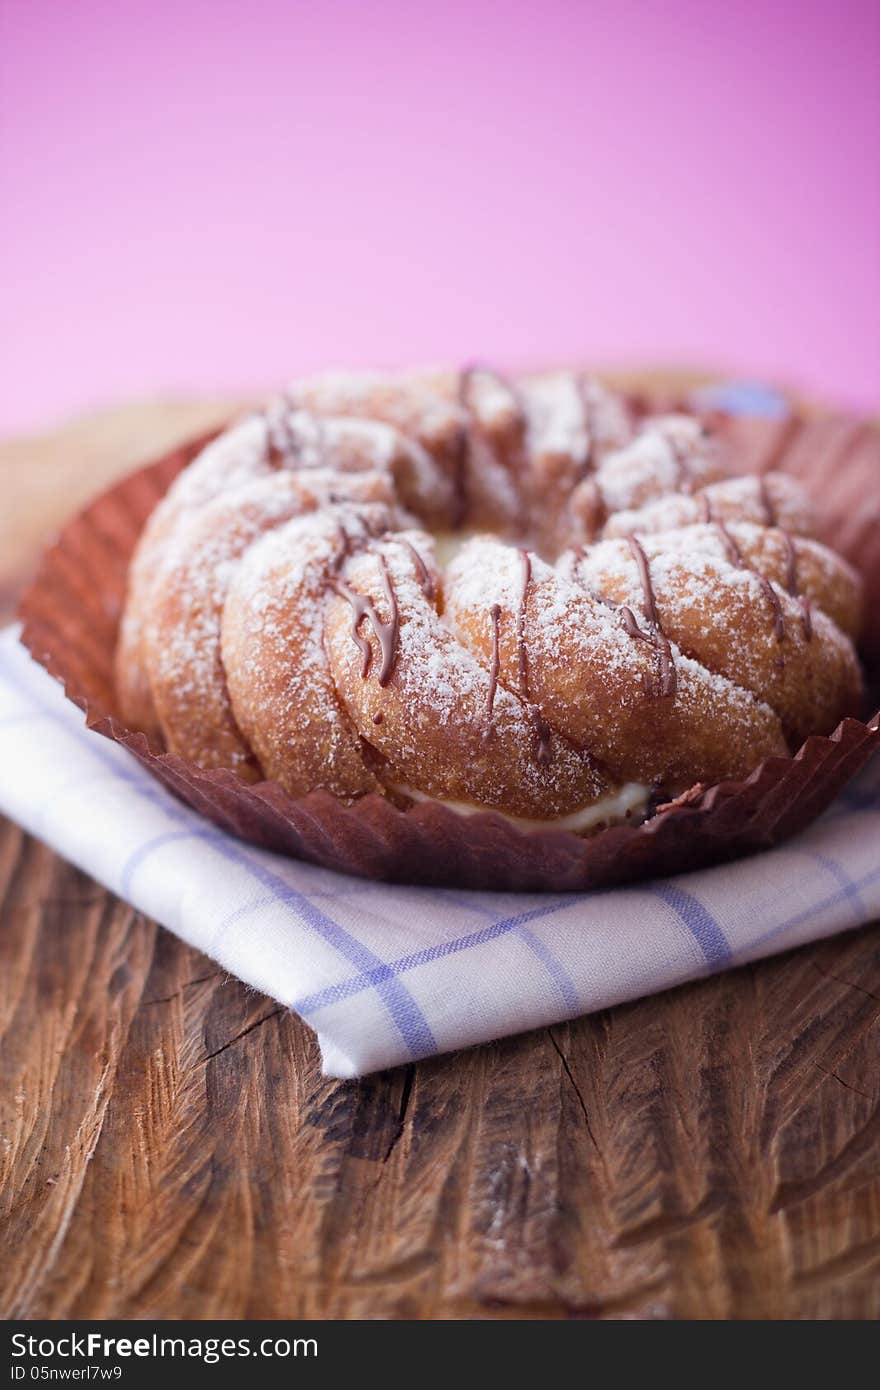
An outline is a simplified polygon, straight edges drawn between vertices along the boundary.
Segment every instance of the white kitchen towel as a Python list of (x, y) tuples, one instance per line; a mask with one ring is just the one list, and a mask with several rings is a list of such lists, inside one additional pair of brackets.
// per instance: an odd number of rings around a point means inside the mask
[(880, 918), (880, 759), (876, 758), (817, 824), (784, 846), (737, 863), (649, 884), (587, 894), (512, 894), (394, 886), (362, 881), (249, 847), (210, 825), (167, 793), (127, 752), (85, 727), (83, 716), (7, 630), (0, 638), (0, 809), (107, 887), (252, 986), (294, 1010), (317, 1032), (327, 1074), (349, 1077), (587, 1013)]

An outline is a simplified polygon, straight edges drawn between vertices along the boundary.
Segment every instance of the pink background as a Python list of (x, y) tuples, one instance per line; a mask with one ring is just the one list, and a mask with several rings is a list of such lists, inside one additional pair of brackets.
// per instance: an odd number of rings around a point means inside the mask
[(22, 428), (134, 394), (260, 387), (307, 367), (478, 358), (509, 364), (546, 359), (698, 361), (797, 382), (858, 406), (880, 401), (880, 2), (779, 0), (723, 5), (707, 0), (544, 0), (540, 3), (313, 0), (0, 0), (0, 195), (2, 216), (0, 429)]

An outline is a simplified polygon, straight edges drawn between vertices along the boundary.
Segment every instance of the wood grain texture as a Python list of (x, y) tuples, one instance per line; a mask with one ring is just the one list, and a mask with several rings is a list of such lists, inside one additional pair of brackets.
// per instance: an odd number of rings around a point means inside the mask
[(116, 900), (10, 825), (0, 835), (0, 1241), (0, 1313), (7, 1317), (457, 1317), (461, 1316), (876, 1317), (880, 1306), (880, 930), (870, 929), (580, 1021), (355, 1082), (322, 1080), (314, 1039), (300, 1022)]
[[(582, 1020), (351, 1083), (322, 1079), (315, 1039), (296, 1018), (237, 982), (10, 825), (0, 822), (0, 1290), (3, 1317), (878, 1317), (880, 1309), (880, 928), (871, 928)], [(151, 435), (140, 412), (139, 439)]]

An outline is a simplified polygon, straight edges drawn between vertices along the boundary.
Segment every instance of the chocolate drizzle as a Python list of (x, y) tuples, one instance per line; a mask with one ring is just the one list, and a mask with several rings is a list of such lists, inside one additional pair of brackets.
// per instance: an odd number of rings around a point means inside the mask
[(768, 489), (767, 482), (765, 476), (761, 475), (758, 480), (760, 501), (765, 514), (766, 522), (768, 526), (776, 528), (778, 524), (778, 520), (776, 510)]
[[(800, 592), (797, 579), (797, 558), (794, 542), (790, 533), (778, 525), (778, 516), (764, 476), (758, 478), (758, 491), (766, 525), (778, 532), (784, 544), (786, 555), (786, 575), (784, 586), (788, 594), (798, 601), (801, 610), (804, 633), (807, 641), (811, 641), (813, 636), (812, 610), (809, 597)], [(784, 608), (770, 578), (748, 561), (725, 523), (715, 519), (714, 525), (724, 546), (728, 559), (736, 567), (754, 574), (759, 581), (773, 612), (775, 635), (780, 644), (785, 638), (787, 629)], [(706, 493), (701, 493), (698, 500), (701, 507), (701, 520), (709, 522), (711, 511)]]
[(385, 595), (390, 611), (390, 619), (384, 620), (380, 617), (371, 598), (354, 591), (343, 581), (335, 577), (330, 580), (332, 588), (350, 604), (353, 612), (351, 634), (353, 640), (362, 654), (361, 680), (366, 680), (372, 660), (372, 646), (359, 630), (361, 621), (366, 618), (371, 624), (382, 654), (382, 659), (377, 682), (383, 688), (389, 683), (396, 661), (399, 637), (399, 608), (384, 556), (379, 553), (378, 559)]
[(677, 689), (677, 674), (672, 656), (671, 645), (663, 630), (657, 606), (647, 555), (637, 536), (633, 533), (626, 538), (637, 565), (643, 594), (643, 614), (654, 630), (647, 633), (640, 627), (631, 609), (627, 607), (620, 609), (625, 628), (631, 637), (647, 641), (656, 649), (658, 661), (657, 679), (649, 688), (648, 693), (657, 698), (675, 697)]
[(338, 572), (347, 557), (351, 554), (352, 548), (352, 542), (350, 534), (342, 522), (337, 522), (338, 548), (332, 562), (332, 569), (334, 573)]
[(277, 469), (287, 465), (288, 460), (292, 458), (296, 459), (300, 451), (300, 442), (291, 424), (290, 415), (300, 407), (294, 396), (286, 392), (281, 397), (281, 403), (285, 410), (280, 422), (281, 444), (278, 443), (273, 431), (268, 409), (261, 412), (266, 426), (264, 446), (264, 460), (270, 468)]
[(428, 599), (433, 600), (436, 595), (435, 585), (431, 574), (418, 550), (407, 540), (403, 537), (398, 537), (399, 542), (409, 553), (413, 561), (421, 588)]
[(471, 409), (469, 394), (472, 377), (477, 369), (475, 365), (467, 365), (460, 370), (457, 383), (456, 400), (458, 405), (468, 418), (461, 424), (453, 462), (453, 506), (452, 527), (457, 530), (463, 525), (468, 511), (468, 473), (470, 458), (471, 442), (470, 437)]
[(522, 589), (516, 617), (516, 629), (518, 672), (520, 693), (528, 711), (538, 741), (537, 758), (539, 764), (545, 765), (551, 760), (551, 730), (538, 709), (532, 702), (529, 688), (527, 652), (524, 631), (527, 597), (532, 578), (532, 569), (530, 556), (524, 548), (518, 550), (522, 571)]
[(793, 538), (787, 530), (777, 527), (778, 532), (782, 539), (786, 552), (786, 587), (788, 594), (797, 600), (801, 608), (803, 629), (805, 637), (808, 642), (812, 640), (814, 632), (811, 603), (809, 597), (800, 592), (797, 576), (797, 557)]
[(627, 538), (629, 546), (638, 567), (640, 581), (643, 591), (643, 610), (646, 618), (658, 631), (662, 631), (648, 560), (644, 548), (636, 535), (632, 532)]
[(489, 674), (489, 686), (486, 713), (487, 725), (484, 731), (484, 740), (488, 738), (491, 732), (494, 707), (500, 668), (500, 651), (499, 642), (500, 606), (496, 603), (490, 607), (490, 619), (492, 627), (492, 653)]
[(624, 606), (619, 609), (627, 634), (633, 639), (645, 641), (651, 645), (655, 645), (655, 639), (651, 634), (642, 630), (631, 608)]
[(731, 563), (737, 568), (754, 574), (759, 581), (773, 612), (775, 633), (777, 642), (781, 643), (786, 635), (786, 623), (784, 609), (777, 593), (768, 577), (752, 565), (743, 554), (724, 522), (718, 521), (715, 525)]
[(786, 554), (786, 580), (785, 585), (788, 593), (793, 596), (798, 596), (799, 592), (797, 578), (797, 561), (795, 549), (791, 535), (788, 531), (780, 529), (779, 533), (782, 538)]

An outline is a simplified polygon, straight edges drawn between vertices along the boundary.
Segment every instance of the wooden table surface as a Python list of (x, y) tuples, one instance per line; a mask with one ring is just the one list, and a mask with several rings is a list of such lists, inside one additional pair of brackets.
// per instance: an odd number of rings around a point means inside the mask
[[(578, 1021), (349, 1083), (322, 1079), (315, 1039), (299, 1020), (239, 983), (9, 824), (0, 823), (0, 1315), (6, 1317), (877, 1317), (880, 1309), (880, 928), (870, 928)], [(8, 607), (41, 537), (79, 500), (122, 468), (217, 417), (217, 403), (132, 407), (44, 438), (1, 444), (0, 603)]]

